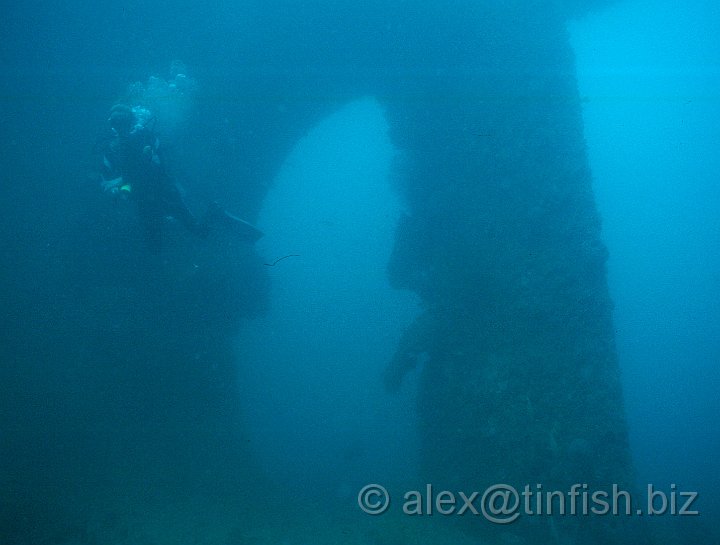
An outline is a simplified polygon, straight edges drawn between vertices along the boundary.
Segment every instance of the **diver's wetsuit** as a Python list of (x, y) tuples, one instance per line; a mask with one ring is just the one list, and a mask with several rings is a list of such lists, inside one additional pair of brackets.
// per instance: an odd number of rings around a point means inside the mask
[[(148, 248), (158, 252), (162, 242), (162, 226), (165, 216), (172, 216), (183, 224), (189, 231), (200, 236), (205, 236), (204, 230), (186, 206), (177, 187), (167, 174), (158, 153), (159, 141), (151, 130), (141, 125), (137, 125), (126, 135), (119, 134), (107, 144), (105, 153), (103, 177), (107, 180), (122, 178), (122, 187), (137, 204), (140, 219)], [(117, 190), (117, 186), (112, 184), (107, 188)]]

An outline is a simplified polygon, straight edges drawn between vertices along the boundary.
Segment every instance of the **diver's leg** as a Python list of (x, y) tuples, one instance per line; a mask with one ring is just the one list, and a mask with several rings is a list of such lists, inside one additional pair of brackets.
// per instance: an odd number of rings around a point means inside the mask
[(160, 251), (162, 246), (162, 230), (163, 216), (162, 211), (157, 202), (151, 201), (138, 202), (138, 213), (146, 244), (151, 251), (156, 253)]
[(207, 237), (207, 229), (195, 217), (186, 205), (178, 188), (174, 184), (170, 184), (165, 191), (165, 207), (168, 214), (176, 219), (190, 232), (203, 238)]
[(236, 240), (249, 243), (253, 243), (262, 238), (263, 234), (260, 230), (251, 224), (229, 213), (221, 206), (216, 202), (212, 202), (209, 206), (199, 225), (209, 232), (217, 229), (231, 234)]

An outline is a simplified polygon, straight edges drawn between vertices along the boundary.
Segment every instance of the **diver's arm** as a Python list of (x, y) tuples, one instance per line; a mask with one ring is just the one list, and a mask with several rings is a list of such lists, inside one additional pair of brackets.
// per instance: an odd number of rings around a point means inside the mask
[(124, 184), (123, 179), (120, 175), (119, 177), (113, 179), (107, 180), (104, 178), (102, 178), (101, 185), (103, 192), (107, 193), (111, 195), (117, 195)]
[(151, 162), (157, 165), (163, 165), (164, 161), (162, 159), (160, 147), (160, 141), (157, 135), (150, 129), (144, 126), (137, 125), (131, 134), (131, 138), (142, 152), (143, 157), (149, 162)]
[(107, 153), (103, 155), (103, 164), (101, 174), (101, 187), (103, 191), (111, 195), (117, 195), (123, 184), (123, 179), (119, 168), (115, 165), (111, 154)]
[(103, 181), (108, 180), (113, 180), (121, 176), (121, 170), (118, 164), (116, 154), (110, 145), (108, 145), (104, 152), (102, 157), (103, 161), (101, 171)]

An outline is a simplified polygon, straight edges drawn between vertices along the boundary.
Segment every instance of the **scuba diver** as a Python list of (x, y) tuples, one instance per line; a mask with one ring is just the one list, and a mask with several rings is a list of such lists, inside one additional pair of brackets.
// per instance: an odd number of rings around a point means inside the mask
[(135, 201), (147, 245), (152, 251), (157, 252), (161, 249), (163, 224), (167, 215), (175, 218), (190, 232), (202, 238), (207, 238), (213, 228), (223, 223), (233, 225), (245, 241), (254, 242), (264, 234), (248, 223), (227, 213), (216, 203), (212, 203), (201, 220), (197, 220), (187, 207), (177, 186), (167, 173), (162, 159), (159, 140), (150, 125), (155, 121), (147, 110), (138, 107), (134, 108), (124, 104), (117, 104), (112, 107), (108, 121), (114, 136), (105, 146), (103, 159), (102, 186), (105, 193)]

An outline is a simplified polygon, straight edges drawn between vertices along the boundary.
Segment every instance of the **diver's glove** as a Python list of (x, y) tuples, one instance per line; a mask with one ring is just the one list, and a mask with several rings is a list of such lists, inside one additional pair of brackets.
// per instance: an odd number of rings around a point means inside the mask
[(125, 198), (129, 197), (132, 188), (130, 184), (124, 182), (122, 177), (118, 177), (111, 180), (103, 180), (101, 185), (104, 192), (114, 197), (120, 197)]

